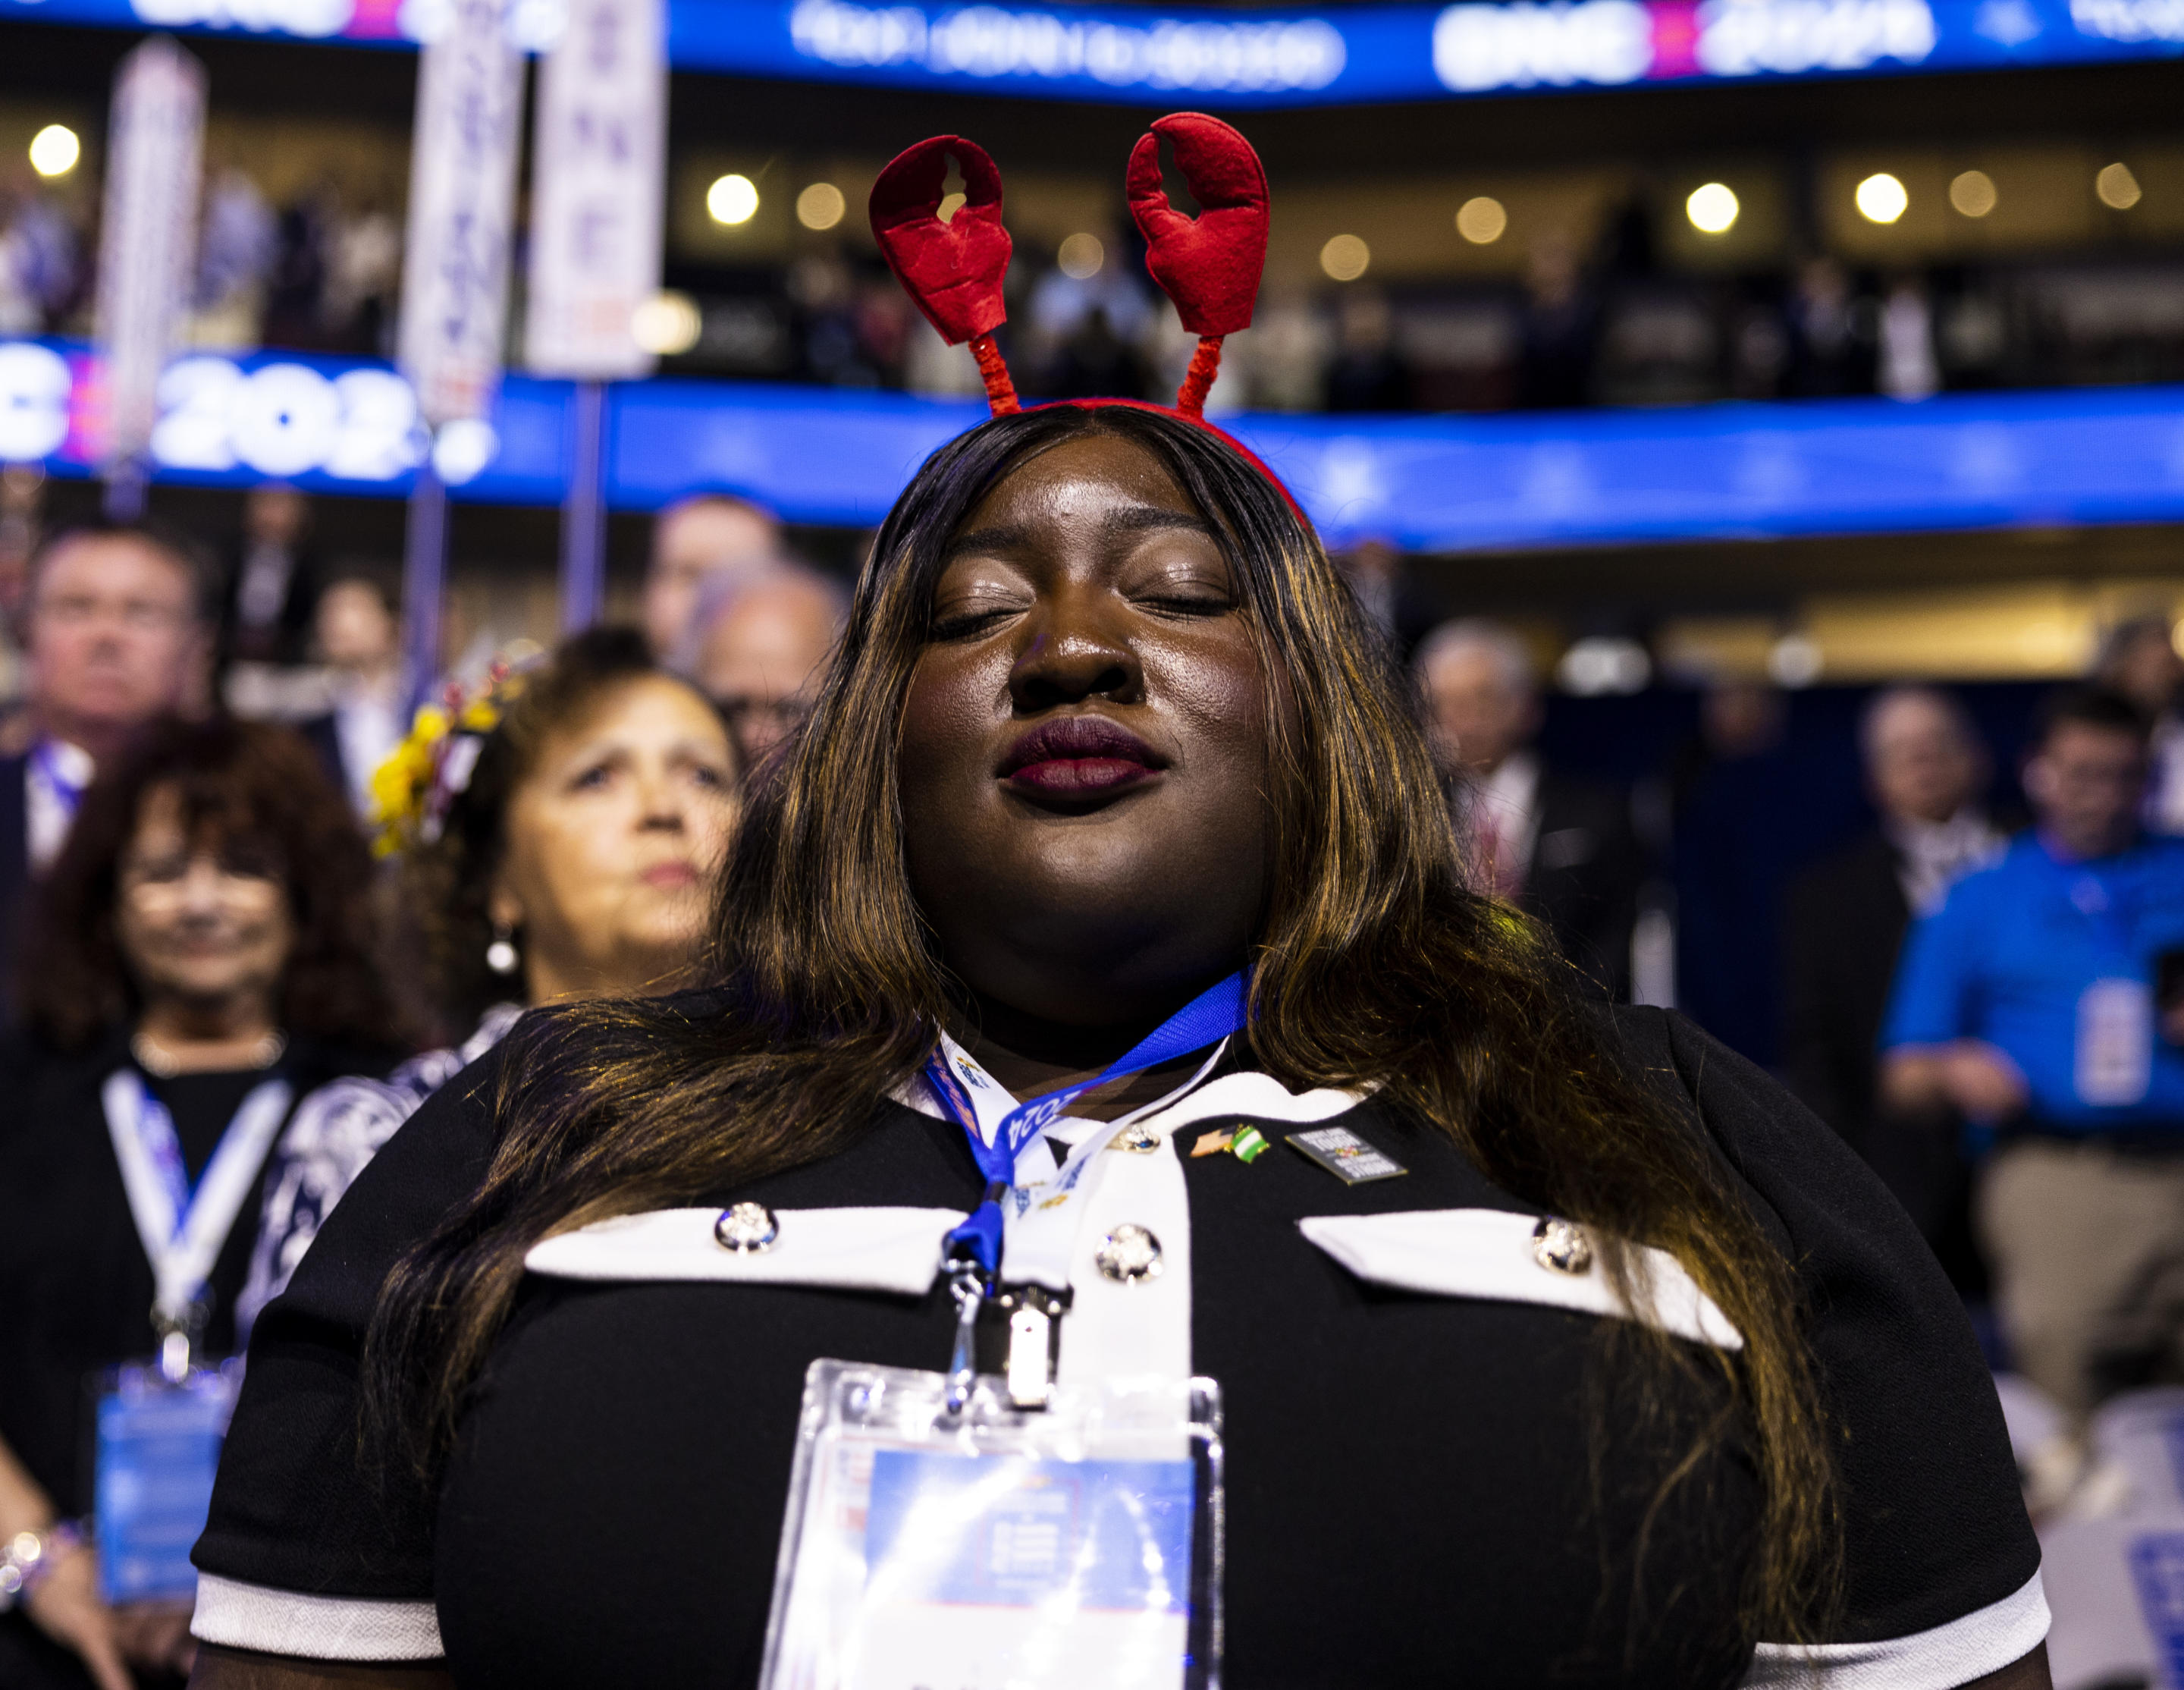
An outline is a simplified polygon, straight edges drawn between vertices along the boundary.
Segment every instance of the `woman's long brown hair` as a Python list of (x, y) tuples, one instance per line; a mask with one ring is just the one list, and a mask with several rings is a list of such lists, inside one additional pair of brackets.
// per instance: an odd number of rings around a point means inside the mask
[(950, 999), (905, 873), (896, 774), (898, 723), (947, 543), (980, 499), (1027, 456), (1086, 432), (1121, 434), (1154, 455), (1221, 531), (1268, 674), (1281, 677), (1296, 706), (1274, 749), (1278, 851), (1273, 901), (1253, 963), (1251, 1046), (1257, 1063), (1292, 1088), (1379, 1086), (1387, 1104), (1447, 1135), (1490, 1180), (1541, 1208), (1596, 1226), (1606, 1272), (1635, 1300), (1649, 1295), (1630, 1240), (1671, 1252), (1745, 1335), (1736, 1358), (1649, 1336), (1603, 1344), (1618, 1405), (1666, 1399), (1679, 1373), (1726, 1403), (1668, 1470), (1654, 1514), (1725, 1447), (1746, 1453), (1758, 1476), (1762, 1517), (1741, 1618), (1747, 1637), (1793, 1641), (1813, 1635), (1831, 1598), (1837, 1538), (1830, 1464), (1791, 1275), (1695, 1122), (1630, 1074), (1536, 929), (1466, 887), (1445, 795), (1401, 675), (1312, 534), (1263, 476), (1210, 432), (1150, 411), (1059, 405), (994, 419), (946, 446), (924, 466), (882, 529), (813, 717), (760, 782), (727, 873), (716, 915), (716, 974), (730, 1007), (702, 1015), (676, 1001), (594, 1003), (525, 1023), (494, 1100), (499, 1144), (483, 1185), (391, 1275), (367, 1347), (371, 1419), (427, 1476), (444, 1455), (536, 1241), (611, 1215), (716, 1197), (755, 1178), (833, 1155), (870, 1129), (878, 1098), (917, 1071)]

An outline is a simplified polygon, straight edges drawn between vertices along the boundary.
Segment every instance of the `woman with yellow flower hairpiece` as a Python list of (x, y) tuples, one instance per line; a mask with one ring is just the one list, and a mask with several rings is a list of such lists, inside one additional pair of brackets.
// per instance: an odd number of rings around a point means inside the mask
[(282, 1287), (324, 1218), (381, 1145), (437, 1088), (495, 1045), (531, 1004), (655, 994), (682, 985), (703, 940), (712, 889), (737, 811), (735, 751), (715, 710), (693, 687), (654, 666), (634, 633), (598, 630), (573, 639), (542, 665), (496, 669), (478, 691), (419, 709), (413, 729), (372, 778), (377, 851), (399, 859), (404, 906), (421, 928), (430, 1009), (455, 1042), (414, 1058), (382, 1081), (351, 1078), (326, 1085), (304, 1100), (283, 1138), (265, 1187), (264, 1213), (238, 1318), (244, 1328)]

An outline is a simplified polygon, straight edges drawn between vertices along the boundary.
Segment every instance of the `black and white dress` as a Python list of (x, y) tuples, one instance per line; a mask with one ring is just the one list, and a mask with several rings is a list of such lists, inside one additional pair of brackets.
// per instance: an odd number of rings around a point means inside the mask
[(400, 1064), (380, 1079), (364, 1075), (345, 1076), (313, 1091), (297, 1106), (266, 1168), (248, 1278), (236, 1300), (235, 1319), (239, 1339), (245, 1341), (259, 1311), (284, 1288), (322, 1224), (370, 1160), (428, 1097), (497, 1044), (524, 1012), (517, 1003), (500, 1003), (489, 1007), (469, 1038), (458, 1046), (427, 1051)]
[[(1061, 1351), (1061, 1381), (1121, 1374), (1212, 1375), (1223, 1388), (1228, 1464), (1226, 1682), (1236, 1687), (1811, 1684), (1943, 1690), (2023, 1657), (2047, 1631), (2038, 1560), (1992, 1389), (1952, 1291), (1888, 1194), (1839, 1141), (1755, 1069), (1674, 1016), (1627, 1010), (1615, 1022), (1628, 1057), (1685, 1100), (1803, 1283), (1844, 1490), (1848, 1574), (1840, 1621), (1816, 1657), (1738, 1637), (1734, 1607), (1756, 1534), (1756, 1481), (1733, 1445), (1669, 1503), (1635, 1568), (1631, 1550), (1663, 1473), (1711, 1403), (1698, 1387), (1653, 1416), (1621, 1401), (1598, 1340), (1623, 1316), (1598, 1276), (1554, 1272), (1531, 1251), (1535, 1212), (1490, 1183), (1441, 1135), (1407, 1125), (1368, 1096), (1288, 1090), (1233, 1063), (1139, 1125), (1150, 1148), (1105, 1150)], [(805, 1367), (819, 1356), (936, 1370), (946, 1364), (954, 1315), (934, 1273), (940, 1241), (983, 1188), (961, 1130), (919, 1087), (878, 1106), (872, 1131), (841, 1154), (687, 1208), (607, 1222), (539, 1245), (434, 1494), (359, 1456), (358, 1349), (385, 1272), (479, 1180), (493, 1146), (491, 1055), (430, 1101), (366, 1169), (259, 1327), (208, 1530), (199, 1544), (198, 1637), (248, 1649), (327, 1659), (445, 1659), (464, 1686), (742, 1685), (756, 1679)], [(1285, 1134), (1339, 1124), (1409, 1169), (1405, 1176), (1349, 1186), (1279, 1142)], [(1671, 1260), (1658, 1259), (1658, 1318), (1687, 1342), (1736, 1347), (1739, 1335)], [(1089, 1269), (1098, 1236), (1127, 1220), (1159, 1239), (1167, 1271), (1120, 1284)], [(777, 1247), (741, 1256), (712, 1242), (716, 1208), (746, 1198), (776, 1209)], [(1251, 1123), (1275, 1144), (1255, 1161), (1187, 1153), (1201, 1135)]]
[[(93, 1049), (68, 1055), (20, 1041), (0, 1054), (0, 1433), (64, 1519), (91, 1512), (95, 1377), (103, 1369), (151, 1357), (159, 1342), (152, 1319), (155, 1274), (139, 1235), (101, 1092), (116, 1072), (136, 1073), (170, 1116), (187, 1176), (200, 1178), (243, 1101), (269, 1078), (285, 1082), (292, 1098), (343, 1075), (383, 1071), (392, 1057), (295, 1039), (274, 1068), (158, 1077), (136, 1068), (125, 1029), (117, 1029)], [(10, 1690), (91, 1685), (80, 1664), (40, 1633), (20, 1610), (0, 1617), (0, 1685)], [(255, 1240), (257, 1205), (242, 1210), (211, 1269), (204, 1294), (210, 1308), (199, 1347), (207, 1355), (227, 1355), (236, 1346), (236, 1308)]]

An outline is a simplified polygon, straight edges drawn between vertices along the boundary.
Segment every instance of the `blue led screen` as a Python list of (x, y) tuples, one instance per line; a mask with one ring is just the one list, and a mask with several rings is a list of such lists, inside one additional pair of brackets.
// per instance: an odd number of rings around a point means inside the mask
[[(670, 58), (680, 68), (776, 78), (833, 81), (1137, 104), (1228, 108), (1441, 98), (1519, 90), (1991, 68), (2170, 56), (2184, 52), (2184, 8), (2170, 0), (1462, 0), (1455, 5), (1369, 5), (1325, 12), (916, 3), (913, 0), (670, 0)], [(0, 0), (0, 20), (269, 35), (370, 46), (407, 47), (431, 31), (448, 0)], [(510, 0), (511, 29), (529, 48), (549, 44), (560, 19), (555, 0)]]
[[(2145, 387), (1940, 397), (1914, 404), (1882, 399), (1729, 404), (1661, 410), (1384, 417), (1246, 415), (1221, 421), (1286, 481), (1331, 540), (1378, 534), (1410, 549), (1434, 551), (2124, 522), (2184, 522), (2184, 387)], [(925, 455), (985, 414), (980, 403), (799, 387), (661, 379), (614, 388), (609, 410), (608, 499), (618, 510), (647, 510), (697, 491), (728, 490), (759, 499), (794, 523), (875, 525)], [(312, 491), (385, 496), (406, 494), (422, 443), (408, 388), (385, 365), (278, 354), (188, 355), (169, 368), (153, 446), (155, 481), (237, 487), (278, 477)], [(572, 415), (569, 384), (511, 376), (490, 422), (443, 430), (434, 456), (458, 499), (515, 504), (556, 504), (566, 488)], [(92, 473), (97, 381), (86, 349), (67, 343), (0, 341), (0, 461), (40, 461), (62, 477)]]

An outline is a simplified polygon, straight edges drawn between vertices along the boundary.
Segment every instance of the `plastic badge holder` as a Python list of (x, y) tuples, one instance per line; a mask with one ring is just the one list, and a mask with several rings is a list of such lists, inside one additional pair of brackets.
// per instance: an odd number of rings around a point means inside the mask
[(945, 1413), (944, 1375), (819, 1359), (808, 1373), (768, 1630), (761, 1690), (1211, 1690), (1220, 1682), (1223, 1467), (1218, 1386), (1205, 1379), (1057, 1391), (1044, 1411), (1012, 1408), (1000, 1380), (983, 1375), (960, 1417)]
[(198, 1584), (189, 1553), (206, 1523), (219, 1456), (242, 1377), (241, 1360), (231, 1359), (216, 1367), (192, 1369), (181, 1384), (169, 1383), (153, 1365), (125, 1365), (105, 1375), (96, 1411), (95, 1518), (103, 1596), (109, 1603), (192, 1599)]

